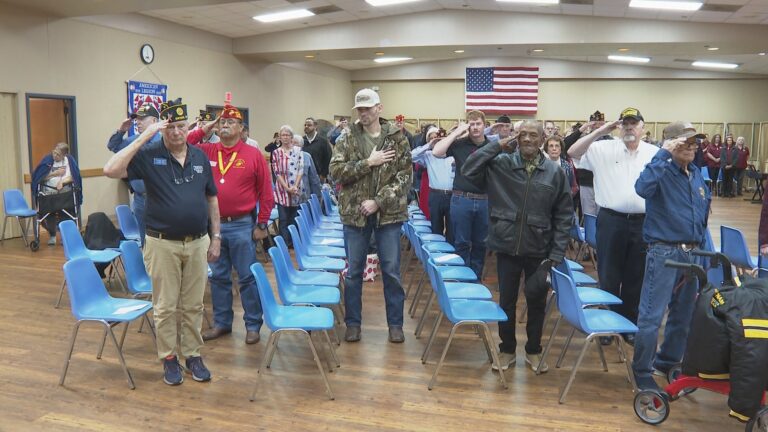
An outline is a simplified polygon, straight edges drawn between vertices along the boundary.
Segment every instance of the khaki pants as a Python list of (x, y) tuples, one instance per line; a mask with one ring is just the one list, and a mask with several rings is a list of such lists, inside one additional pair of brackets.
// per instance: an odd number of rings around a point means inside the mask
[(203, 342), (200, 330), (202, 325), (203, 313), (203, 298), (207, 276), (207, 252), (210, 242), (208, 235), (190, 242), (163, 240), (147, 236), (144, 252), (145, 262), (153, 284), (154, 321), (156, 325), (158, 357), (162, 359), (176, 352), (177, 338), (177, 309), (181, 308), (181, 346), (180, 354), (186, 358), (199, 355)]

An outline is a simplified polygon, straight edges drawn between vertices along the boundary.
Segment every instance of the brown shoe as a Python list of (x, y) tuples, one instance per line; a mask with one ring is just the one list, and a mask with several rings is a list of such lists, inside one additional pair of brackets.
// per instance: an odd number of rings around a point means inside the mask
[(206, 330), (202, 332), (202, 337), (204, 341), (215, 339), (227, 334), (231, 334), (231, 328), (227, 329), (216, 327)]
[(255, 344), (259, 342), (260, 340), (260, 333), (257, 331), (247, 331), (246, 334), (245, 343), (248, 344)]
[(346, 342), (356, 342), (360, 341), (361, 337), (361, 326), (347, 326), (345, 333), (345, 337), (344, 338)]
[(403, 343), (405, 340), (404, 334), (402, 326), (389, 326), (389, 335), (388, 340), (392, 343)]

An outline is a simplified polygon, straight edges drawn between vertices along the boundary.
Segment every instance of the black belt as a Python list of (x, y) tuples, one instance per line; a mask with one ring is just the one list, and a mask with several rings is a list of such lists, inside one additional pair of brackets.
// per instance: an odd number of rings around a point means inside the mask
[(243, 214), (234, 216), (221, 217), (221, 223), (225, 223), (232, 222), (242, 219), (246, 217), (250, 217), (252, 213), (245, 213), (247, 214)]
[(205, 232), (197, 234), (187, 235), (170, 235), (163, 233), (147, 228), (145, 232), (147, 236), (163, 240), (180, 241), (187, 242), (195, 240), (203, 237), (208, 234)]
[(600, 212), (604, 211), (611, 215), (623, 218), (630, 220), (640, 220), (644, 219), (645, 215), (644, 213), (624, 213), (620, 212), (607, 208), (600, 208)]
[(651, 246), (656, 245), (662, 245), (682, 249), (685, 253), (690, 251), (698, 246), (700, 242), (696, 242), (692, 241), (688, 242), (667, 242), (660, 241), (656, 242), (651, 242), (650, 244)]
[(487, 199), (487, 194), (479, 194), (468, 192), (457, 190), (453, 190), (452, 193), (455, 196), (459, 196), (468, 198), (473, 199)]
[(430, 193), (436, 193), (440, 194), (449, 195), (453, 194), (453, 191), (451, 190), (445, 190), (439, 189), (429, 188)]

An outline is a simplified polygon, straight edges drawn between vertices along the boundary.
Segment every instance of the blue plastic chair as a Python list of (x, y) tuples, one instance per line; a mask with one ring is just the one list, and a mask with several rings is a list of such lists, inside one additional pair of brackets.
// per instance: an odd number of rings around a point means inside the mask
[[(105, 335), (109, 335), (117, 350), (120, 362), (131, 389), (135, 389), (135, 384), (125, 362), (122, 349), (129, 323), (141, 317), (147, 318), (146, 314), (152, 310), (152, 303), (144, 300), (114, 298), (109, 296), (92, 261), (85, 257), (76, 257), (63, 265), (67, 288), (71, 301), (71, 312), (77, 321), (73, 329), (59, 384), (63, 386), (65, 380), (80, 325), (85, 322), (97, 322), (104, 326)], [(112, 328), (122, 323), (126, 323), (119, 344)], [(97, 358), (100, 358), (104, 345), (103, 341)]]
[(751, 256), (745, 239), (740, 230), (727, 226), (721, 225), (721, 252), (729, 258), (734, 266), (740, 271), (746, 270), (751, 271), (758, 267), (757, 261), (759, 257)]
[(331, 222), (340, 223), (340, 215), (324, 215), (322, 211), (319, 199), (315, 194), (311, 194), (309, 202), (309, 206), (313, 214), (317, 214), (320, 221), (327, 222)]
[[(579, 298), (577, 289), (571, 278), (553, 268), (552, 273), (552, 284), (557, 287), (557, 300), (558, 308), (564, 319), (576, 330), (586, 335), (585, 341), (566, 384), (560, 394), (559, 403), (564, 403), (568, 392), (572, 385), (579, 367), (591, 341), (601, 336), (609, 336), (616, 339), (620, 353), (624, 357), (621, 334), (629, 333), (633, 334), (637, 332), (638, 328), (628, 320), (615, 312), (609, 310), (584, 308)], [(636, 388), (630, 362), (626, 360), (627, 373), (633, 388)], [(546, 357), (548, 351), (544, 350), (542, 358)], [(553, 334), (556, 334), (557, 326), (553, 330)]]
[[(489, 361), (500, 369), (499, 353), (488, 324), (507, 320), (507, 316), (497, 303), (492, 301), (463, 299), (453, 299), (449, 297), (442, 278), (435, 263), (430, 260), (427, 264), (427, 269), (431, 281), (435, 288), (440, 306), (441, 312), (435, 322), (426, 347), (422, 356), (422, 364), (426, 363), (430, 351), (443, 318), (447, 318), (453, 325), (439, 361), (428, 386), (429, 391), (433, 388), (452, 341), (458, 329), (466, 325), (471, 325), (478, 331), (485, 346), (486, 353)], [(508, 388), (503, 372), (498, 374), (503, 388)]]
[(137, 243), (132, 241), (128, 242), (122, 242), (119, 249), (122, 255), (122, 259), (124, 268), (128, 291), (135, 297), (152, 297), (152, 281), (146, 270), (142, 252)]
[(712, 179), (711, 179), (709, 175), (709, 171), (707, 166), (702, 166), (700, 169), (702, 176), (703, 180), (708, 183), (706, 184), (711, 184)]
[(124, 238), (135, 242), (142, 243), (140, 231), (137, 219), (128, 205), (119, 205), (115, 208), (119, 226)]
[(558, 269), (560, 271), (572, 278), (578, 287), (585, 286), (597, 286), (598, 282), (593, 278), (589, 275), (585, 273), (573, 270), (566, 260), (565, 260), (559, 264)]
[(318, 228), (314, 223), (311, 217), (307, 215), (304, 211), (300, 209), (297, 213), (297, 218), (301, 215), (304, 219), (305, 224), (309, 231), (313, 236), (328, 238), (344, 239), (343, 229), (331, 228)]
[(271, 247), (268, 252), (273, 261), (275, 277), (278, 287), (278, 293), (282, 303), (287, 305), (304, 304), (310, 304), (318, 306), (331, 305), (338, 305), (340, 301), (340, 290), (333, 285), (328, 286), (316, 285), (302, 285), (293, 283), (288, 274), (288, 270), (281, 252), (275, 247)]
[(597, 224), (597, 216), (584, 213), (584, 237), (587, 244), (589, 248), (590, 259), (594, 268), (597, 268), (596, 260), (597, 242), (596, 238)]
[(301, 237), (295, 225), (290, 225), (288, 228), (295, 249), (304, 256), (317, 257), (346, 258), (346, 252), (344, 248), (339, 247), (315, 245), (308, 245), (307, 239)]
[(301, 270), (296, 270), (290, 257), (290, 253), (286, 244), (282, 236), (277, 236), (275, 239), (276, 248), (283, 260), (289, 278), (292, 283), (298, 285), (311, 285), (338, 286), (340, 281), (338, 273), (334, 273), (327, 271)]
[[(327, 331), (333, 329), (334, 323), (333, 313), (329, 309), (308, 307), (279, 305), (277, 302), (263, 267), (259, 262), (251, 265), (251, 270), (255, 277), (257, 288), (263, 311), (264, 322), (271, 331), (265, 354), (257, 371), (256, 380), (260, 376), (263, 369), (270, 367), (281, 334), (285, 332), (298, 332), (306, 335), (316, 364), (325, 384), (327, 393), (330, 399), (335, 399), (315, 345), (312, 339), (312, 332), (323, 332), (331, 354), (336, 363), (336, 367), (340, 366)], [(250, 400), (255, 401), (257, 388), (256, 382)], [(333, 371), (333, 367), (329, 365), (329, 370)]]
[(305, 240), (309, 247), (321, 246), (328, 247), (339, 247), (343, 248), (345, 246), (345, 242), (343, 238), (333, 237), (327, 237), (322, 235), (322, 231), (311, 232), (308, 226), (306, 218), (303, 213), (299, 213), (299, 215), (295, 218), (301, 238)]
[[(114, 276), (118, 271), (115, 263), (121, 254), (119, 250), (112, 249), (98, 250), (91, 250), (86, 247), (77, 226), (74, 221), (70, 220), (59, 222), (59, 230), (61, 233), (65, 258), (69, 261), (77, 258), (84, 257), (89, 259), (96, 264), (110, 264), (111, 268), (108, 279), (108, 283)], [(60, 305), (64, 291), (65, 283), (63, 283), (55, 306), (57, 309)]]
[[(20, 190), (16, 189), (9, 189), (4, 191), (3, 192), (3, 205), (5, 215), (3, 227), (2, 236), (0, 236), (0, 242), (3, 242), (5, 237), (6, 227), (8, 218), (15, 217), (21, 229), (23, 241), (24, 241), (26, 246), (29, 247), (29, 243), (27, 239), (27, 227), (29, 223), (28, 219), (36, 216), (37, 212), (33, 209), (29, 207)], [(21, 223), (21, 219), (25, 219), (26, 225)]]
[(325, 214), (328, 216), (339, 215), (338, 208), (334, 204), (329, 190), (325, 188), (322, 188), (323, 202), (325, 209)]
[(332, 221), (322, 220), (319, 215), (312, 211), (310, 207), (309, 203), (305, 202), (299, 205), (300, 209), (305, 213), (312, 222), (310, 227), (314, 229), (331, 230), (343, 231), (343, 226), (340, 222), (336, 221), (337, 222)]
[(345, 261), (341, 259), (322, 256), (311, 256), (307, 254), (305, 246), (298, 235), (291, 233), (292, 237), (296, 260), (300, 270), (311, 270), (335, 272), (342, 272), (346, 266)]

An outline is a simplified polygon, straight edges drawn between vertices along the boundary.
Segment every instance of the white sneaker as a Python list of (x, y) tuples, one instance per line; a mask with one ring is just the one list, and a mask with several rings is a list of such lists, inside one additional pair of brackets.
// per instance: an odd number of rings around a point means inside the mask
[(55, 246), (56, 244), (56, 237), (50, 237), (50, 238), (47, 243), (48, 246)]
[[(508, 370), (510, 366), (514, 366), (516, 362), (516, 355), (513, 353), (508, 353), (500, 352), (499, 355), (499, 360), (501, 367), (502, 371)], [(495, 363), (491, 365), (493, 370), (498, 371), (499, 369)]]
[[(537, 368), (541, 360), (542, 356), (541, 354), (530, 354), (526, 353), (525, 357), (525, 361), (534, 372), (537, 372)], [(539, 373), (545, 373), (549, 370), (546, 361), (541, 362), (540, 370), (538, 370)]]

